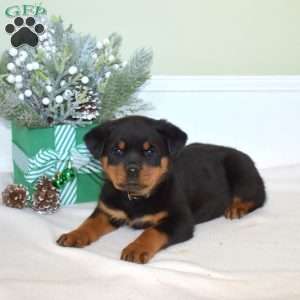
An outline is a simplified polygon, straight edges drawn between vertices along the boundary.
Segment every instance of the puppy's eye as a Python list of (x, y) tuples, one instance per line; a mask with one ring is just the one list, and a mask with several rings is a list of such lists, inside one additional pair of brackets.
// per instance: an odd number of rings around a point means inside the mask
[(124, 152), (125, 151), (117, 147), (114, 147), (112, 151), (113, 154), (117, 156), (123, 156)]
[(155, 153), (155, 151), (154, 147), (150, 147), (149, 149), (145, 150), (144, 149), (144, 154), (147, 158), (151, 158)]

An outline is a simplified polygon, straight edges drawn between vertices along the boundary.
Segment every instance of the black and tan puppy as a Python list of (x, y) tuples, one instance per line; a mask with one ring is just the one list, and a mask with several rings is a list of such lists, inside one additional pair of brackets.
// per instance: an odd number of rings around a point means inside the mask
[(230, 219), (239, 218), (263, 205), (265, 200), (265, 191), (263, 182), (252, 160), (245, 154), (232, 148), (203, 144), (191, 144), (185, 147), (187, 135), (177, 127), (163, 120), (157, 120), (136, 116), (111, 121), (93, 129), (85, 137), (85, 141), (91, 153), (101, 162), (106, 178), (99, 202), (95, 210), (89, 218), (77, 229), (60, 237), (57, 242), (60, 246), (81, 247), (86, 246), (119, 227), (125, 225), (144, 230), (142, 234), (122, 251), (121, 259), (139, 263), (146, 263), (161, 249), (176, 243), (182, 242), (192, 238), (195, 224), (201, 223), (223, 215)]

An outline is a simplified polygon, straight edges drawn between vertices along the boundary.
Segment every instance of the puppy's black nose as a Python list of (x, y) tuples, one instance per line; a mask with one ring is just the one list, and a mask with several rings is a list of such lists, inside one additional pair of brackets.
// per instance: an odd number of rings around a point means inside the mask
[(132, 165), (128, 165), (127, 168), (127, 172), (129, 177), (134, 178), (138, 176), (139, 170), (140, 168), (136, 165), (130, 164)]

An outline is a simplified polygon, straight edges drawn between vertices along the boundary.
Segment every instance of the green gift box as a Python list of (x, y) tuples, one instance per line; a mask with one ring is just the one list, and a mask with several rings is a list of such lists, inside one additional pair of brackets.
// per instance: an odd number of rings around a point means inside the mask
[(92, 157), (85, 145), (83, 141), (84, 136), (94, 125), (83, 127), (77, 127), (74, 125), (59, 125), (48, 128), (35, 128), (33, 129), (19, 126), (13, 122), (12, 127), (13, 157), (14, 175), (14, 182), (18, 184), (22, 184), (28, 188), (31, 193), (34, 189), (34, 185), (41, 176), (47, 176), (52, 179), (57, 173), (62, 172), (70, 163), (75, 169), (76, 175), (74, 179), (65, 184), (60, 190), (60, 201), (62, 206), (71, 205), (77, 203), (89, 202), (98, 200), (103, 183), (101, 179), (102, 174), (99, 162)]

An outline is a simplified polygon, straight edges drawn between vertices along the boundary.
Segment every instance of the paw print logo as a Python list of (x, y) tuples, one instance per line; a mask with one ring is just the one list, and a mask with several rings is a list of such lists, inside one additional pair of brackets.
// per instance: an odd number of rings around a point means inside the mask
[(34, 47), (38, 44), (39, 38), (38, 40), (38, 35), (43, 33), (45, 29), (43, 25), (41, 24), (36, 24), (35, 19), (32, 17), (27, 17), (25, 21), (25, 23), (23, 17), (16, 17), (14, 20), (14, 24), (7, 24), (5, 28), (6, 33), (13, 35), (11, 37), (11, 42), (12, 46), (17, 47), (26, 44), (32, 47)]

